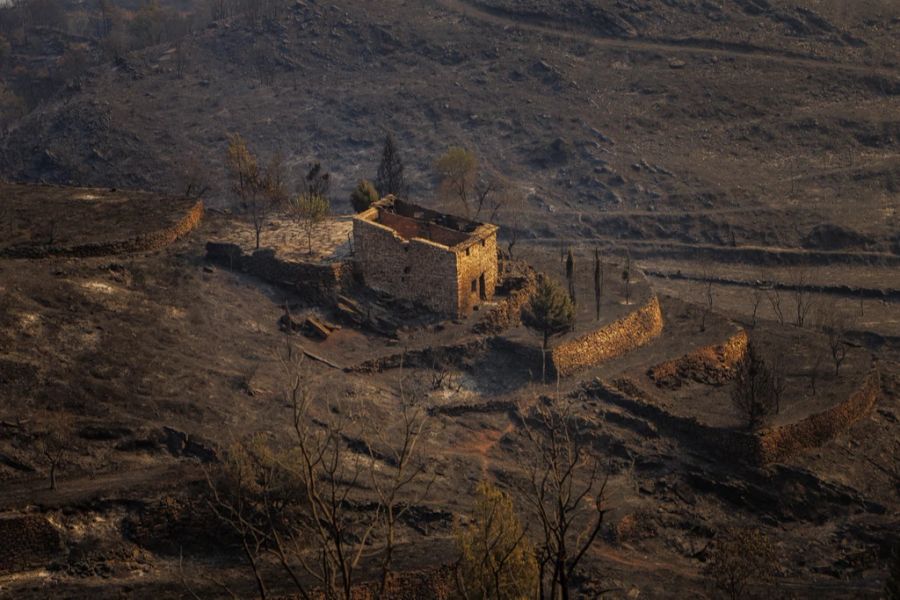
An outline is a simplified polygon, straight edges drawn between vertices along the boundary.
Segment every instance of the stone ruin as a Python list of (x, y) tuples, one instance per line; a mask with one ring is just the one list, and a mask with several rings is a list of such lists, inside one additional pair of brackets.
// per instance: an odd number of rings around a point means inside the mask
[(396, 199), (388, 196), (354, 218), (353, 235), (359, 271), (366, 285), (370, 288), (421, 304), (438, 313), (458, 317), (464, 316), (493, 299), (498, 278), (497, 237), (498, 227), (444, 214)]

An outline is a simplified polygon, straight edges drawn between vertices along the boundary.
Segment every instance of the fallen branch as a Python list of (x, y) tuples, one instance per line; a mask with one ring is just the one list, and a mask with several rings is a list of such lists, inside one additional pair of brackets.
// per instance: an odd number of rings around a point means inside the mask
[(303, 353), (308, 357), (315, 360), (335, 369), (342, 370), (344, 369), (332, 361), (325, 358), (315, 354), (305, 349), (302, 349)]

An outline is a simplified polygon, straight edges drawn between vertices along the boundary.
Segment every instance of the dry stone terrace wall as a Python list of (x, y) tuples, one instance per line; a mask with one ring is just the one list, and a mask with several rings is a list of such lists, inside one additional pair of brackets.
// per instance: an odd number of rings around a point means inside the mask
[(742, 330), (722, 344), (704, 347), (679, 358), (663, 362), (649, 369), (647, 374), (659, 387), (678, 388), (688, 379), (708, 384), (721, 384), (732, 378), (734, 367), (746, 352), (749, 341), (746, 331)]
[(555, 373), (561, 376), (568, 376), (580, 370), (622, 355), (645, 344), (660, 334), (663, 328), (663, 316), (657, 297), (653, 296), (646, 305), (624, 317), (597, 330), (571, 340), (562, 342), (550, 351), (550, 363)]
[(15, 246), (0, 251), (0, 257), (11, 258), (44, 258), (54, 256), (93, 257), (156, 251), (166, 247), (198, 226), (202, 220), (204, 209), (203, 201), (198, 201), (190, 209), (184, 217), (170, 227), (128, 238), (126, 232), (105, 231), (106, 235), (115, 238), (118, 232), (123, 238), (70, 246)]
[(58, 531), (43, 516), (10, 514), (0, 516), (0, 575), (24, 571), (46, 565), (61, 553), (61, 539)]
[(352, 280), (352, 269), (349, 264), (340, 262), (325, 264), (306, 263), (280, 260), (272, 249), (262, 249), (249, 254), (244, 254), (241, 248), (234, 244), (209, 242), (206, 247), (208, 259), (220, 265), (247, 273), (272, 283), (285, 286), (293, 289), (306, 299), (319, 302), (332, 302)]
[(880, 374), (876, 366), (866, 377), (862, 385), (845, 401), (827, 410), (810, 416), (798, 422), (763, 431), (757, 436), (757, 446), (754, 451), (756, 463), (765, 464), (779, 461), (804, 449), (820, 446), (846, 431), (872, 410), (881, 393), (881, 383)]
[(865, 378), (859, 387), (849, 398), (827, 410), (809, 416), (797, 422), (756, 432), (705, 425), (693, 417), (677, 416), (645, 398), (635, 389), (631, 389), (627, 381), (617, 381), (614, 389), (598, 379), (585, 388), (587, 392), (617, 404), (663, 428), (678, 433), (693, 444), (702, 447), (710, 452), (719, 452), (750, 464), (762, 466), (783, 461), (807, 449), (821, 446), (848, 430), (871, 411), (881, 395), (881, 381), (879, 372), (876, 366)]

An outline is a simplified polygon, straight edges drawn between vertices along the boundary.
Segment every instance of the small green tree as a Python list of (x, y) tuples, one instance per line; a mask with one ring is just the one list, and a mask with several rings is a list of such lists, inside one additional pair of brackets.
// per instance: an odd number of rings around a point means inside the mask
[(294, 198), (291, 202), (292, 211), (294, 215), (307, 237), (308, 243), (308, 253), (312, 255), (312, 236), (318, 226), (326, 220), (330, 211), (330, 207), (327, 198), (321, 195), (313, 194), (301, 193)]
[(515, 512), (512, 500), (507, 494), (486, 482), (478, 484), (476, 501), (472, 522), (468, 527), (456, 532), (456, 542), (460, 555), (457, 572), (457, 581), (460, 595), (467, 600), (527, 600), (535, 597), (538, 584), (538, 567), (534, 550)]
[(546, 382), (546, 355), (551, 337), (565, 333), (573, 328), (575, 320), (575, 310), (571, 299), (560, 286), (547, 277), (543, 276), (534, 295), (523, 309), (522, 316), (522, 321), (525, 326), (542, 337), (542, 381)]
[(379, 200), (379, 193), (375, 188), (372, 183), (367, 180), (360, 180), (350, 197), (351, 204), (355, 212), (359, 213), (368, 209), (371, 205)]
[(733, 528), (725, 531), (716, 537), (715, 544), (704, 572), (718, 590), (731, 600), (738, 600), (745, 597), (747, 587), (752, 580), (763, 581), (770, 577), (775, 568), (777, 559), (774, 547), (765, 534), (756, 528)]

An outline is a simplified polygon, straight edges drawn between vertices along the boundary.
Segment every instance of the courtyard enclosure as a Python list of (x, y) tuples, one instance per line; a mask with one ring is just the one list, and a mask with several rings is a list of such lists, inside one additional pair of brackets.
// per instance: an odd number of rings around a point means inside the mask
[(498, 277), (497, 244), (497, 227), (443, 214), (388, 197), (356, 216), (353, 227), (355, 250), (360, 271), (367, 286), (399, 298), (411, 300), (439, 313), (457, 316), (467, 315), (478, 306), (493, 299)]

